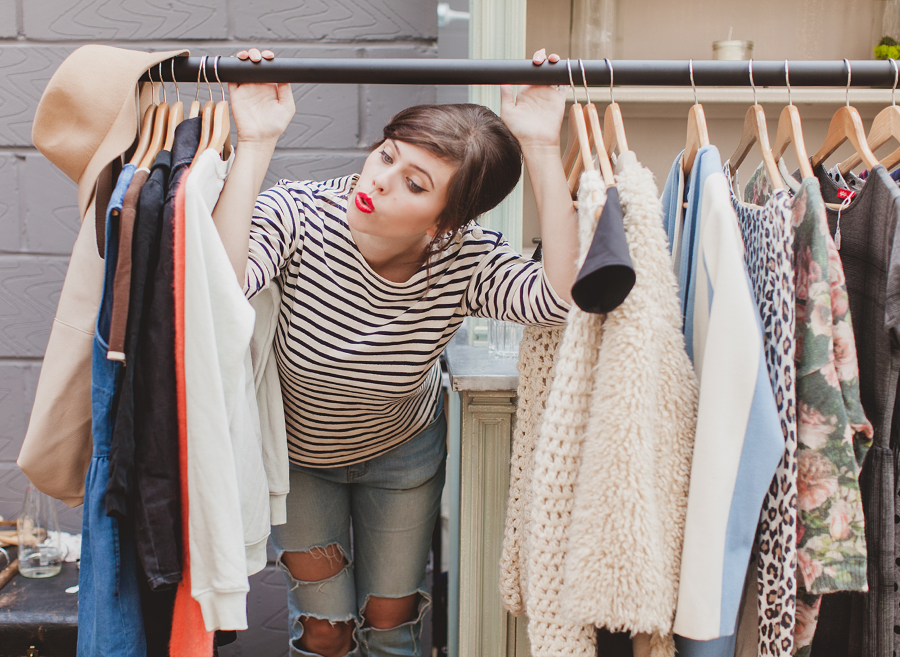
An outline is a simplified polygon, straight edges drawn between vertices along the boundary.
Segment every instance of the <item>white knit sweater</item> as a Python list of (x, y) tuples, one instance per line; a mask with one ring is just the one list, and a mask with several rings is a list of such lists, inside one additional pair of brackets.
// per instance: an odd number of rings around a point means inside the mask
[(552, 381), (553, 369), (564, 327), (526, 326), (519, 347), (517, 404), (510, 473), (510, 485), (501, 566), (500, 592), (505, 607), (515, 616), (525, 613), (527, 555), (525, 541), (530, 532), (531, 484), (533, 469), (533, 454)]
[[(548, 358), (541, 353), (554, 342), (550, 334), (526, 336), (520, 356), (520, 397), (511, 473), (511, 486), (500, 587), (506, 607), (515, 615), (527, 609), (532, 653), (537, 657), (595, 654), (593, 626), (651, 635), (651, 656), (675, 655), (670, 633), (675, 607), (697, 397), (696, 379), (685, 351), (675, 284), (661, 222), (661, 209), (651, 172), (639, 165), (632, 152), (618, 158), (617, 184), (624, 212), (626, 235), (637, 279), (635, 287), (622, 306), (603, 317), (572, 308), (560, 346), (540, 429), (541, 396), (532, 384), (545, 378)], [(596, 224), (591, 192), (599, 192), (601, 206), (606, 194), (598, 174), (584, 174), (579, 193), (579, 229), (583, 258)]]
[[(569, 523), (574, 502), (575, 483), (580, 464), (581, 442), (584, 438), (589, 412), (594, 361), (601, 334), (602, 316), (583, 312), (573, 304), (561, 342), (555, 371), (533, 455), (530, 510), (524, 510), (530, 517), (529, 533), (526, 538), (526, 611), (529, 619), (528, 632), (533, 657), (592, 657), (596, 654), (594, 628), (589, 624), (570, 622), (561, 613), (560, 605)], [(606, 201), (605, 189), (598, 175), (587, 173), (582, 176), (579, 192), (579, 267), (583, 261), (596, 225), (595, 212)]]

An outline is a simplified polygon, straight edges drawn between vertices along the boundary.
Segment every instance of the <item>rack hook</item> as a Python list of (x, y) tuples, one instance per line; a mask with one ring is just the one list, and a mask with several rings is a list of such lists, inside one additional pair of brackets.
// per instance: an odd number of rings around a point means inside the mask
[(152, 65), (147, 71), (148, 78), (151, 83), (151, 104), (158, 104), (157, 100), (157, 96), (155, 92), (155, 81), (152, 80)]
[(614, 76), (613, 66), (609, 58), (604, 58), (610, 73), (610, 104), (615, 104), (613, 88), (613, 84)]
[(225, 99), (224, 87), (219, 77), (218, 70), (217, 66), (221, 56), (216, 56), (214, 63), (214, 71), (216, 79), (220, 87), (220, 92), (222, 97), (222, 101), (226, 100)]
[(849, 89), (851, 84), (852, 74), (850, 62), (846, 57), (843, 60), (847, 68), (847, 75), (846, 98), (846, 106), (850, 107), (849, 100)]
[(573, 79), (571, 67), (571, 62), (570, 58), (567, 58), (567, 67), (570, 84), (573, 94), (573, 102), (577, 102), (576, 90)]
[(752, 58), (748, 62), (748, 70), (750, 83), (753, 93), (754, 105), (758, 104), (757, 101), (757, 96), (756, 89), (753, 77)]
[(195, 97), (194, 101), (199, 103), (200, 83), (201, 71), (202, 71), (205, 61), (206, 56), (202, 56), (200, 64), (198, 67), (198, 71)]
[(581, 70), (583, 81), (583, 85), (585, 90), (586, 96), (586, 100), (587, 104), (591, 104), (586, 77), (585, 71), (582, 59), (580, 57), (578, 61), (579, 62), (579, 66)]
[(162, 71), (162, 62), (159, 62), (158, 66), (159, 70), (159, 76), (162, 89), (163, 93), (163, 102), (167, 103), (167, 96)]
[(792, 104), (791, 88), (789, 80), (789, 64), (787, 59), (785, 59), (785, 77), (786, 85), (788, 93), (788, 97), (789, 105), (793, 105)]
[(896, 59), (891, 58), (890, 60), (895, 70), (895, 78), (892, 90), (892, 105), (896, 105), (894, 94), (898, 85), (898, 77), (900, 77), (900, 69), (898, 69), (898, 65)]
[(208, 56), (204, 56), (202, 66), (202, 71), (204, 80), (208, 89), (208, 94), (211, 102), (213, 98), (211, 87), (207, 76), (207, 72)]
[(176, 96), (176, 102), (180, 102), (180, 93), (176, 78), (175, 79), (174, 64), (174, 56), (170, 61), (171, 66), (172, 80), (175, 86)]
[(697, 94), (697, 90), (695, 84), (693, 70), (693, 61), (691, 58), (689, 61), (689, 69), (690, 79), (693, 91), (695, 101), (695, 105), (699, 103)]

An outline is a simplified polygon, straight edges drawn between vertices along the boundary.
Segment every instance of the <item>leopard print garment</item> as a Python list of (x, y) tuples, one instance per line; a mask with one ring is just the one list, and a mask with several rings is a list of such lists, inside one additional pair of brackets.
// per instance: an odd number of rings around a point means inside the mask
[[(793, 261), (791, 197), (787, 191), (775, 190), (763, 206), (748, 205), (740, 201), (734, 190), (739, 188), (733, 180), (732, 199), (745, 245), (745, 260), (763, 325), (766, 363), (785, 440), (785, 451), (763, 503), (758, 532), (758, 571), (757, 575), (759, 630), (758, 655), (788, 657), (792, 654), (796, 602), (797, 530), (797, 442), (794, 346), (795, 316), (795, 294), (793, 278)], [(724, 172), (731, 181), (728, 163)]]

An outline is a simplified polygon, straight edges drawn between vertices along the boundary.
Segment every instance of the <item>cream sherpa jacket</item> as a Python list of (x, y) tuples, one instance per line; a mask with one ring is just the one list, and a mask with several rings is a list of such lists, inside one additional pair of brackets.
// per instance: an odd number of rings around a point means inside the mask
[[(637, 280), (626, 302), (606, 316), (589, 315), (573, 307), (558, 353), (556, 368), (539, 432), (517, 427), (515, 441), (501, 585), (504, 602), (513, 614), (526, 609), (534, 657), (565, 655), (593, 655), (593, 625), (634, 633), (650, 633), (651, 656), (675, 655), (670, 628), (674, 617), (697, 400), (696, 378), (685, 351), (675, 281), (661, 223), (661, 207), (651, 173), (639, 164), (632, 152), (620, 156), (616, 172), (627, 238)], [(603, 188), (599, 175), (586, 174), (581, 183), (579, 227), (584, 251), (595, 226), (591, 191)], [(525, 400), (520, 379), (520, 407), (525, 406), (531, 423), (540, 412), (526, 407), (540, 404), (540, 397)], [(520, 365), (529, 381), (532, 350), (522, 350)]]

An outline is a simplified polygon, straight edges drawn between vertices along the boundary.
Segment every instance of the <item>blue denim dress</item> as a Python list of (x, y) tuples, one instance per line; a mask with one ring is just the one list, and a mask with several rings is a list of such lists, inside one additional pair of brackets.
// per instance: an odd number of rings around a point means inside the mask
[(106, 515), (105, 496), (109, 475), (109, 453), (117, 392), (122, 376), (122, 363), (107, 359), (111, 309), (113, 276), (116, 268), (119, 226), (113, 210), (121, 210), (124, 196), (135, 170), (134, 166), (126, 165), (120, 174), (107, 209), (104, 288), (94, 339), (92, 361), (92, 418), (93, 452), (86, 476), (83, 515), (81, 566), (79, 577), (79, 599), (77, 657), (146, 657), (146, 644), (141, 608), (135, 545), (131, 528)]

